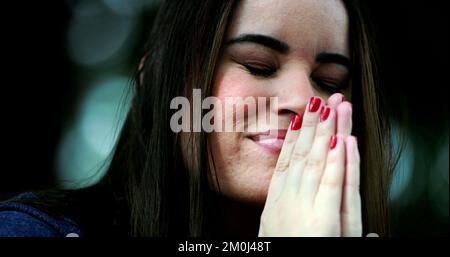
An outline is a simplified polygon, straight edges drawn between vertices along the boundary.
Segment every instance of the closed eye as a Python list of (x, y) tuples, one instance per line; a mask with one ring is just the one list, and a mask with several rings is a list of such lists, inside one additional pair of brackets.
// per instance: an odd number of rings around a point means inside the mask
[(242, 64), (249, 73), (255, 76), (267, 78), (272, 76), (276, 73), (276, 69), (271, 67), (264, 67), (258, 66), (251, 64)]
[(312, 79), (312, 80), (314, 83), (318, 88), (318, 89), (322, 90), (326, 92), (333, 93), (341, 93), (346, 89), (346, 85), (341, 85), (343, 84), (333, 82), (328, 80), (319, 79), (315, 78), (316, 79)]

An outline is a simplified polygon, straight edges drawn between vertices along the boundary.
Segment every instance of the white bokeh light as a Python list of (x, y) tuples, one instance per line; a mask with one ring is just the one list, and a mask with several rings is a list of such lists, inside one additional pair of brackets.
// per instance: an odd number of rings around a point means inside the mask
[(137, 19), (133, 16), (123, 16), (116, 13), (99, 1), (83, 0), (73, 7), (73, 16), (68, 27), (67, 36), (67, 50), (71, 60), (77, 64), (90, 66), (101, 64), (114, 58), (130, 56), (130, 48), (126, 46), (131, 44), (135, 38), (134, 34), (138, 25)]
[(107, 158), (111, 151), (116, 141), (127, 112), (129, 103), (127, 88), (129, 81), (126, 77), (109, 77), (95, 85), (86, 94), (80, 106), (79, 114), (74, 121), (73, 126), (66, 131), (59, 148), (59, 154), (57, 158), (57, 172), (56, 177), (59, 185), (64, 188), (76, 188), (88, 185), (97, 181), (101, 176), (107, 166)]

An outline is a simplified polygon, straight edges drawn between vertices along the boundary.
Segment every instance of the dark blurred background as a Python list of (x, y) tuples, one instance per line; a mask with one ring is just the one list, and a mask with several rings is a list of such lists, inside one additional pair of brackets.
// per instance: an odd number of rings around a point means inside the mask
[[(142, 46), (158, 6), (158, 0), (68, 0), (64, 1), (33, 1), (2, 5), (1, 24), (1, 120), (2, 148), (0, 178), (0, 195), (12, 195), (21, 191), (52, 186), (66, 187), (78, 187), (94, 182), (101, 175), (102, 165), (113, 144), (125, 114), (129, 100), (124, 94), (140, 56)], [(395, 135), (406, 135), (407, 140), (391, 189), (392, 221), (392, 234), (398, 236), (448, 236), (449, 192), (449, 129), (448, 110), (449, 42), (448, 11), (443, 1), (370, 1), (367, 8), (375, 30), (381, 63), (383, 98), (394, 121)], [(398, 145), (398, 137), (394, 135), (393, 140)]]

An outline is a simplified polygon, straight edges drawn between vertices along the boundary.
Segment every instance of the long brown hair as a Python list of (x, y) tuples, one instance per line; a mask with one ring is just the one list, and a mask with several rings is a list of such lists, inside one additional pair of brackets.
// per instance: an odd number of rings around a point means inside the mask
[(354, 106), (354, 128), (353, 132), (358, 138), (361, 156), (361, 191), (364, 233), (376, 233), (382, 236), (388, 235), (388, 200), (390, 183), (396, 160), (392, 151), (390, 127), (388, 118), (384, 113), (382, 100), (379, 88), (379, 75), (377, 69), (377, 60), (375, 43), (369, 24), (364, 20), (362, 7), (355, 1), (344, 1), (348, 12), (350, 27), (350, 39), (351, 57), (353, 65), (352, 70), (352, 102)]
[[(206, 0), (202, 1), (178, 0), (162, 2), (143, 53), (146, 57), (143, 69), (136, 74), (132, 89), (133, 98), (130, 110), (113, 153), (109, 169), (100, 182), (83, 192), (95, 192), (94, 188), (105, 188), (126, 214), (118, 216), (111, 220), (121, 219), (121, 222), (113, 222), (131, 235), (140, 236), (203, 236), (207, 225), (204, 219), (208, 209), (207, 199), (210, 193), (207, 180), (207, 163), (208, 157), (206, 133), (191, 133), (190, 144), (191, 161), (198, 170), (189, 172), (183, 163), (179, 135), (171, 131), (169, 124), (173, 111), (169, 108), (171, 99), (177, 96), (188, 96), (193, 88), (201, 89), (203, 97), (210, 96), (213, 76), (228, 22), (237, 1), (231, 0)], [(372, 38), (357, 1), (344, 0), (348, 13), (350, 24), (350, 46), (352, 53), (352, 102), (354, 106), (354, 134), (358, 137), (361, 155), (361, 188), (364, 233), (375, 232), (382, 236), (388, 234), (388, 219), (387, 206), (390, 175), (392, 168), (389, 126), (382, 112), (377, 84), (376, 64)]]
[(228, 20), (235, 1), (183, 1), (163, 1), (153, 26), (145, 52), (146, 56), (141, 83), (136, 79), (133, 103), (118, 143), (108, 173), (102, 182), (113, 183), (111, 187), (123, 190), (130, 212), (132, 234), (147, 236), (164, 236), (176, 234), (183, 234), (193, 236), (201, 236), (203, 228), (202, 223), (205, 208), (204, 203), (208, 187), (206, 173), (207, 150), (205, 133), (193, 133), (190, 138), (190, 143), (193, 162), (197, 163), (198, 171), (190, 172), (184, 167), (180, 149), (179, 136), (170, 130), (169, 123), (171, 115), (170, 102), (175, 96), (188, 96), (192, 88), (200, 88), (204, 97), (210, 94), (213, 75)]

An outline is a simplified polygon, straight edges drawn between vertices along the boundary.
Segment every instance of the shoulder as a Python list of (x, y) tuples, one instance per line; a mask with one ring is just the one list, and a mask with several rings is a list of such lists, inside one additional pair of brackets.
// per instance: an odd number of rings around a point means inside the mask
[(10, 201), (4, 202), (0, 202), (0, 237), (64, 237), (70, 234), (73, 235), (81, 235), (81, 231), (75, 223), (66, 217), (60, 216), (54, 216), (39, 209), (18, 201), (14, 201), (14, 199), (18, 199), (34, 197), (32, 193), (24, 193), (15, 198)]

